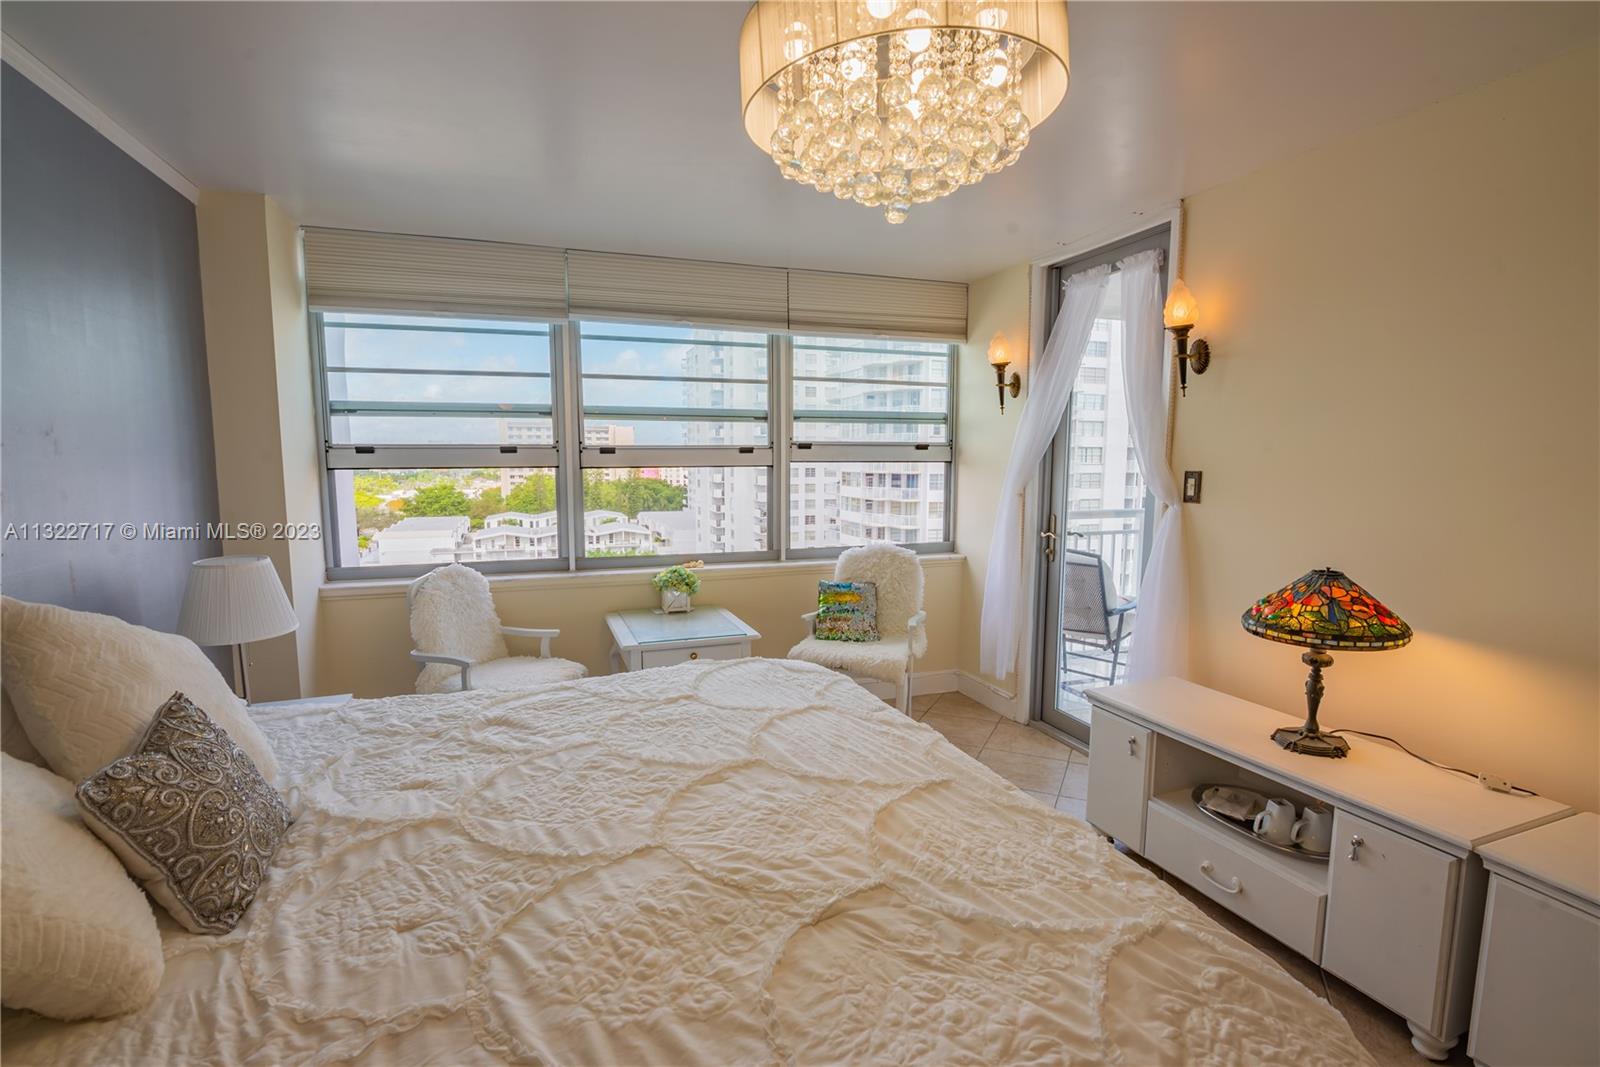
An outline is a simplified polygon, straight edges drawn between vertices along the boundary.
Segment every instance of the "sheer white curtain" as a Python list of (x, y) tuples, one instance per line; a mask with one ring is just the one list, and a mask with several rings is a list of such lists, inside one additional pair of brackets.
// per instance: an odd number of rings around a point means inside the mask
[(1060, 425), (1112, 270), (1109, 264), (1075, 274), (1066, 280), (1062, 305), (1045, 346), (1031, 370), (1032, 379), (1005, 473), (991, 539), (981, 616), (980, 666), (995, 678), (1006, 678), (1015, 668), (1020, 635), (1024, 577), (1023, 552), (1033, 549), (1020, 541), (1024, 494)]
[(1140, 588), (1129, 664), (1125, 679), (1129, 682), (1166, 675), (1188, 675), (1188, 592), (1183, 551), (1181, 497), (1166, 452), (1168, 418), (1168, 358), (1162, 322), (1161, 252), (1151, 249), (1118, 262), (1123, 299), (1125, 392), (1133, 444), (1146, 484), (1156, 500), (1154, 533)]

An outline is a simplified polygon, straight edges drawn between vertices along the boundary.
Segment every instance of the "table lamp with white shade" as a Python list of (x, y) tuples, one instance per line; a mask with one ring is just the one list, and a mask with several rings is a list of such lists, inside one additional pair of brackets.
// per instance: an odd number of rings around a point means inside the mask
[(197, 560), (192, 565), (177, 630), (200, 646), (233, 646), (239, 695), (248, 702), (248, 679), (243, 644), (288, 634), (297, 628), (299, 622), (270, 558), (259, 555), (233, 555)]

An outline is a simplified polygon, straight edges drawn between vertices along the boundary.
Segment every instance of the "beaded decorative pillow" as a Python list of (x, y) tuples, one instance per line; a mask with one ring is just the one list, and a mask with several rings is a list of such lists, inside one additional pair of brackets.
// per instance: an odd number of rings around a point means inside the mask
[(877, 599), (876, 586), (871, 582), (821, 581), (819, 585), (818, 610), (815, 622), (815, 635), (817, 639), (855, 642), (872, 642), (881, 639), (877, 627)]
[(134, 751), (85, 779), (76, 789), (77, 804), (87, 826), (115, 852), (127, 869), (182, 927), (196, 933), (226, 933), (236, 926), (253, 900), (292, 819), (281, 797), (232, 738), (182, 693), (175, 693), (159, 710)]

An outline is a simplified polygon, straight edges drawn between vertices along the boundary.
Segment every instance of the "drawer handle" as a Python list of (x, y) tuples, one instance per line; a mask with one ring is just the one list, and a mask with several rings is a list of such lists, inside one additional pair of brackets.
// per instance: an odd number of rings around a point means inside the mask
[(700, 657), (698, 651), (694, 651), (689, 654), (689, 660), (696, 660)]
[(1127, 738), (1128, 750), (1128, 754), (1132, 756), (1136, 755), (1136, 739), (1132, 737)]
[(1358, 859), (1358, 851), (1365, 842), (1363, 838), (1358, 834), (1351, 836), (1349, 858), (1352, 862)]
[(1209, 881), (1219, 889), (1226, 893), (1233, 894), (1239, 894), (1242, 890), (1242, 884), (1237, 877), (1230, 878), (1229, 883), (1225, 884), (1213, 876), (1214, 867), (1210, 861), (1202, 861), (1199, 866), (1200, 873)]

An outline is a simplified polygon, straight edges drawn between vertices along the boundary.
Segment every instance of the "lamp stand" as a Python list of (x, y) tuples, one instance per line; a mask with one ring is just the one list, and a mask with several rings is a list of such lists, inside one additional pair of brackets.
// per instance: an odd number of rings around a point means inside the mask
[(1305, 687), (1308, 711), (1306, 722), (1299, 728), (1284, 727), (1273, 731), (1272, 740), (1281, 747), (1294, 752), (1322, 757), (1339, 758), (1347, 756), (1350, 746), (1342, 737), (1321, 732), (1318, 723), (1317, 714), (1325, 689), (1322, 677), (1323, 670), (1333, 664), (1333, 657), (1323, 650), (1309, 650), (1302, 655), (1302, 662), (1311, 667)]
[(232, 645), (234, 662), (235, 692), (245, 704), (249, 704), (248, 690), (247, 667), (243, 644)]

